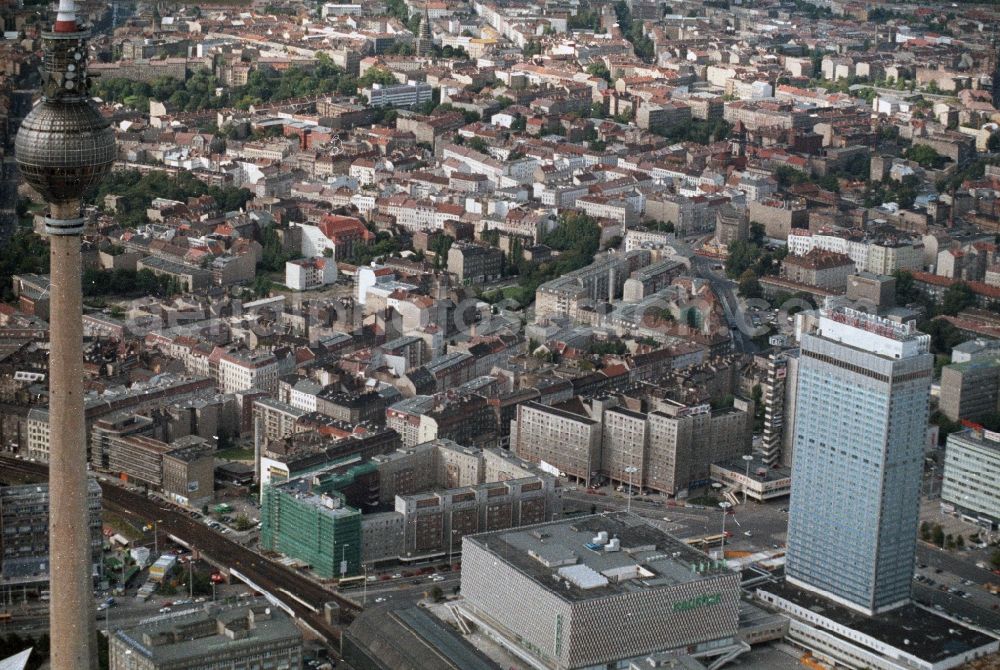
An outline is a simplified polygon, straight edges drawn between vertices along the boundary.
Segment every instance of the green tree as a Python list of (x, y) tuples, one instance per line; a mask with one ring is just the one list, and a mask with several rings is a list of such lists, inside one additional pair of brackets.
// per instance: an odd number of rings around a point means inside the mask
[(590, 75), (605, 79), (608, 83), (612, 82), (611, 72), (602, 61), (597, 61), (587, 66), (586, 70)]
[(268, 297), (271, 293), (272, 287), (272, 283), (266, 276), (260, 275), (255, 278), (252, 289), (253, 294), (257, 298), (263, 298)]
[(522, 50), (522, 54), (525, 58), (529, 58), (535, 55), (538, 55), (542, 53), (542, 47), (540, 43), (534, 40), (527, 42)]
[(358, 87), (365, 88), (369, 87), (373, 84), (377, 83), (381, 85), (388, 86), (398, 84), (396, 77), (387, 69), (379, 67), (370, 67), (357, 81)]
[(721, 118), (708, 121), (697, 119), (693, 119), (665, 130), (656, 130), (657, 134), (665, 137), (672, 142), (693, 142), (699, 144), (707, 144), (726, 139), (731, 131), (731, 125)]
[(15, 230), (3, 248), (3, 253), (0, 253), (0, 295), (8, 301), (13, 299), (12, 280), (12, 275), (27, 273), (45, 274), (49, 272), (49, 250), (47, 242), (28, 228), (20, 228)]
[(162, 198), (184, 202), (190, 197), (211, 196), (222, 211), (241, 210), (252, 196), (249, 190), (230, 187), (208, 186), (190, 172), (183, 172), (173, 175), (158, 171), (141, 174), (136, 170), (113, 171), (88, 198), (88, 202), (103, 206), (106, 195), (118, 195), (119, 203), (115, 216), (116, 221), (126, 226), (133, 227), (147, 222), (146, 210), (155, 198)]
[(544, 282), (590, 264), (599, 248), (601, 232), (596, 220), (579, 211), (569, 210), (560, 215), (559, 221), (553, 230), (542, 236), (541, 243), (561, 252), (555, 259), (536, 265), (520, 262), (516, 270), (519, 277), (517, 287), (504, 289), (504, 297), (524, 305), (530, 304), (534, 298), (537, 287)]
[(790, 186), (806, 182), (810, 178), (805, 173), (787, 165), (780, 165), (773, 171), (773, 175), (778, 184), (782, 188), (787, 188)]
[(748, 269), (740, 275), (739, 284), (739, 294), (746, 298), (761, 298), (763, 295), (763, 291), (755, 273), (752, 270)]
[(488, 154), (488, 146), (485, 140), (480, 137), (476, 136), (469, 139), (465, 142), (465, 146), (481, 153)]
[(993, 569), (996, 570), (1000, 569), (1000, 549), (995, 549), (992, 554), (990, 558), (990, 563)]
[(932, 542), (940, 547), (944, 546), (946, 540), (944, 530), (940, 524), (934, 524), (932, 531)]
[(941, 156), (933, 147), (921, 144), (912, 146), (904, 152), (905, 157), (928, 169), (937, 169), (943, 166), (948, 160), (945, 156)]
[(941, 309), (942, 313), (952, 316), (969, 307), (973, 306), (976, 302), (976, 297), (970, 286), (964, 282), (959, 281), (953, 284), (946, 289), (942, 298)]
[(292, 258), (290, 254), (284, 251), (281, 240), (273, 227), (267, 227), (262, 232), (260, 241), (263, 248), (260, 266), (263, 269), (270, 272), (279, 272), (284, 271), (285, 263)]
[(901, 305), (907, 305), (920, 300), (922, 296), (919, 290), (915, 285), (914, 278), (911, 272), (904, 270), (897, 270), (893, 272), (893, 276), (896, 282), (895, 291), (895, 298), (897, 303)]
[(729, 245), (728, 250), (728, 254), (725, 263), (725, 269), (728, 276), (735, 279), (739, 277), (756, 263), (761, 255), (760, 247), (746, 241), (738, 240)]
[(752, 390), (751, 399), (754, 404), (755, 414), (754, 412), (753, 431), (755, 433), (763, 432), (765, 415), (765, 406), (763, 400), (763, 390), (760, 384), (755, 384)]
[[(210, 576), (204, 572), (196, 570), (182, 570), (179, 582), (181, 593), (191, 594), (195, 596), (204, 596), (212, 594), (212, 586)], [(192, 582), (189, 587), (189, 580)]]

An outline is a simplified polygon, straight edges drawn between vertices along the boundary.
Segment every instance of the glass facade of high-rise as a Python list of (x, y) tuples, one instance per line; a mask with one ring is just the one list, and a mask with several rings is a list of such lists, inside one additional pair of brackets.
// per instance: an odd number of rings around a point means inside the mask
[(910, 597), (919, 509), (919, 496), (933, 359), (928, 350), (930, 338), (902, 325), (843, 308), (822, 312), (818, 333), (802, 335), (794, 426), (794, 449), (786, 573), (788, 580), (869, 615), (906, 603)]

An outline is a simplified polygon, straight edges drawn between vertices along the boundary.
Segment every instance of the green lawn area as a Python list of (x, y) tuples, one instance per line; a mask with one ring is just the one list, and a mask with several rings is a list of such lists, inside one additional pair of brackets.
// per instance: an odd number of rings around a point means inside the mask
[(132, 542), (143, 539), (143, 532), (123, 517), (113, 512), (104, 511), (102, 515), (103, 522), (114, 529), (116, 533), (120, 534)]
[(234, 447), (232, 448), (216, 452), (215, 457), (219, 459), (228, 460), (254, 460), (254, 450)]

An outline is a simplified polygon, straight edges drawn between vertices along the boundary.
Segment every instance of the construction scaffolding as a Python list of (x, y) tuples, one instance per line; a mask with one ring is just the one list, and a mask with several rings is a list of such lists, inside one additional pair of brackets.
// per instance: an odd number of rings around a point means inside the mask
[(343, 496), (336, 490), (322, 491), (313, 486), (313, 477), (303, 477), (273, 486), (266, 486), (263, 492), (260, 543), (262, 549), (278, 552), (307, 563), (319, 577), (327, 579), (356, 574), (361, 570), (362, 540), (360, 511), (345, 504)]

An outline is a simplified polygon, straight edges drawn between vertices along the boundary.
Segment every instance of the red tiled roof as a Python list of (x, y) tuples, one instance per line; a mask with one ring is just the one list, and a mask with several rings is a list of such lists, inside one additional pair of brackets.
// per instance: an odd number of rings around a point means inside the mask
[[(914, 280), (925, 283), (948, 288), (961, 280), (952, 279), (924, 272), (911, 272)], [(1000, 287), (996, 287), (977, 281), (969, 281), (965, 282), (975, 294), (988, 298), (1000, 300)]]

